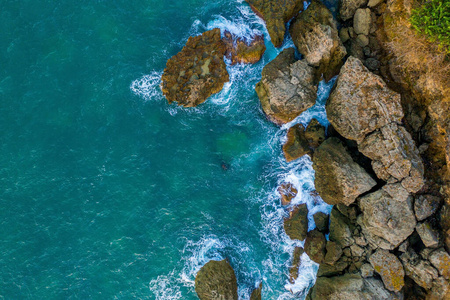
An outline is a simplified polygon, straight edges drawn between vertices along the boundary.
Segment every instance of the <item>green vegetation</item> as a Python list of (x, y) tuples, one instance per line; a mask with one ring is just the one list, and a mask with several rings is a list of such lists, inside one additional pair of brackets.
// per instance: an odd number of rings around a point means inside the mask
[(450, 0), (425, 0), (419, 8), (413, 10), (410, 21), (413, 26), (418, 32), (426, 35), (431, 42), (436, 42), (450, 55)]

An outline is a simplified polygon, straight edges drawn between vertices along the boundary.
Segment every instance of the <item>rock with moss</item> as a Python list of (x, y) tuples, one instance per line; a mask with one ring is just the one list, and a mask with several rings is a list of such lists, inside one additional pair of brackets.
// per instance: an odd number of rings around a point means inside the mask
[(289, 213), (289, 217), (284, 219), (284, 228), (286, 233), (290, 239), (295, 240), (303, 240), (306, 238), (308, 227), (308, 220), (307, 216), (308, 214), (308, 210), (306, 204), (300, 204), (292, 209)]
[(325, 202), (332, 205), (341, 203), (348, 206), (355, 201), (358, 196), (370, 190), (376, 183), (364, 169), (356, 163), (353, 160), (340, 141), (336, 138), (330, 138), (323, 142), (315, 152), (313, 160), (313, 167), (315, 171), (315, 186), (320, 195)]
[(380, 275), (385, 286), (388, 290), (396, 292), (400, 291), (403, 287), (405, 283), (404, 280), (405, 273), (404, 272), (403, 266), (396, 256), (388, 251), (382, 249), (378, 249), (375, 253), (370, 256), (369, 261), (373, 267), (376, 273)]
[(303, 9), (303, 0), (246, 0), (254, 12), (264, 20), (272, 42), (276, 48), (282, 45), (284, 39), (286, 28), (285, 23), (299, 13), (299, 11)]
[(355, 225), (334, 206), (330, 214), (330, 234), (329, 236), (330, 240), (335, 242), (342, 248), (348, 247), (355, 243), (355, 239), (353, 237), (353, 233), (355, 229)]
[(310, 258), (312, 260), (317, 263), (321, 264), (324, 260), (326, 252), (326, 244), (327, 242), (325, 237), (323, 233), (316, 229), (313, 230), (308, 232), (307, 235), (304, 246), (304, 249)]
[(297, 61), (295, 57), (295, 51), (292, 47), (284, 50), (274, 59), (263, 68), (261, 81), (256, 85), (255, 89), (260, 100), (262, 108), (268, 119), (278, 125), (284, 124), (293, 120), (303, 112), (315, 104), (317, 89), (317, 83), (314, 78), (314, 69), (307, 64), (304, 60)]
[(226, 58), (230, 60), (232, 65), (240, 63), (249, 64), (253, 64), (259, 61), (262, 57), (266, 49), (264, 42), (264, 35), (257, 35), (253, 36), (249, 41), (245, 39), (234, 35), (228, 31), (225, 30), (223, 40), (226, 46), (226, 50), (225, 54)]
[(450, 279), (450, 255), (442, 248), (436, 250), (430, 254), (429, 259), (431, 263), (438, 271), (441, 276), (448, 280)]
[(202, 103), (210, 96), (221, 91), (224, 84), (229, 81), (229, 77), (224, 60), (224, 55), (226, 51), (225, 45), (221, 38), (220, 29), (215, 29), (204, 32), (202, 35), (189, 38), (186, 44), (180, 52), (168, 60), (161, 79), (161, 88), (164, 95), (169, 103), (176, 102), (180, 105), (188, 107), (196, 106)]
[(217, 261), (212, 260), (205, 264), (196, 275), (195, 282), (195, 290), (198, 296), (202, 300), (238, 300), (237, 285), (237, 280), (233, 269), (230, 265), (227, 260)]
[(428, 261), (423, 259), (412, 249), (408, 249), (405, 253), (401, 254), (400, 258), (404, 268), (406, 274), (409, 278), (413, 279), (415, 283), (422, 287), (426, 289), (431, 289), (433, 285), (433, 281), (438, 278), (439, 275), (437, 270), (431, 266), (431, 265)]
[(305, 58), (309, 65), (314, 66), (319, 78), (322, 74), (327, 81), (340, 72), (339, 70), (343, 63), (343, 59), (347, 53), (345, 48), (340, 39), (337, 28), (337, 24), (327, 7), (317, 0), (313, 0), (306, 10), (297, 16), (289, 29), (295, 45), (299, 51)]
[(292, 199), (297, 195), (298, 191), (293, 185), (292, 183), (288, 182), (284, 182), (277, 189), (281, 197), (281, 203), (284, 207), (285, 206), (290, 204)]

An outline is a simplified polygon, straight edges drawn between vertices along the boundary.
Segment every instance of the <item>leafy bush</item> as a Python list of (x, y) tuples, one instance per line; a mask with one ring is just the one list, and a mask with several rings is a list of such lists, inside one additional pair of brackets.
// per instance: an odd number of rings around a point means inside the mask
[(413, 10), (412, 12), (410, 21), (413, 26), (418, 32), (426, 35), (431, 42), (438, 42), (444, 51), (450, 54), (450, 0), (426, 0), (421, 4), (419, 8)]

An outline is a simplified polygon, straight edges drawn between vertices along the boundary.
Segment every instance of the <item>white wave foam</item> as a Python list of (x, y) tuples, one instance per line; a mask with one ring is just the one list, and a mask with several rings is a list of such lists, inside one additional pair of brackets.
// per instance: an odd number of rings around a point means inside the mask
[(149, 287), (155, 296), (155, 300), (173, 300), (182, 299), (180, 288), (177, 284), (173, 279), (173, 273), (168, 276), (162, 276), (164, 275), (159, 276), (155, 279), (150, 282)]
[(134, 80), (130, 86), (131, 91), (135, 94), (147, 100), (152, 100), (156, 98), (162, 98), (162, 92), (160, 88), (160, 84), (161, 80), (162, 72), (153, 71), (149, 74), (143, 76), (139, 79)]

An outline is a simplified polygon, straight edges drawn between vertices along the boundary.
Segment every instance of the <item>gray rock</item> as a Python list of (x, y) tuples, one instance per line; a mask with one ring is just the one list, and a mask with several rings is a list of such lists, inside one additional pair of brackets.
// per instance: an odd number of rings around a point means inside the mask
[(439, 197), (434, 196), (430, 195), (420, 195), (415, 197), (414, 208), (416, 217), (418, 221), (421, 221), (429, 217), (435, 213), (441, 205), (442, 199)]
[(359, 195), (370, 190), (376, 183), (365, 170), (356, 163), (354, 161), (337, 138), (328, 138), (316, 151), (313, 160), (313, 167), (315, 171), (315, 186), (324, 201), (332, 205), (341, 203), (347, 205), (353, 203)]
[(292, 47), (282, 51), (275, 59), (270, 62), (263, 68), (261, 81), (256, 85), (255, 89), (261, 102), (262, 108), (269, 120), (279, 125), (290, 122), (303, 112), (315, 104), (317, 88), (316, 83), (314, 78), (315, 72), (313, 68), (309, 66), (305, 60), (296, 61), (295, 56), (295, 51)]
[(354, 243), (353, 235), (352, 233), (354, 229), (354, 225), (350, 221), (350, 220), (343, 215), (338, 211), (336, 207), (333, 207), (330, 216), (330, 234), (329, 236), (330, 240), (336, 242), (342, 248), (348, 247)]
[(202, 300), (238, 300), (237, 285), (237, 280), (233, 269), (226, 259), (221, 261), (210, 261), (203, 266), (197, 274), (195, 280), (195, 290), (198, 296)]
[(319, 277), (325, 276), (327, 277), (339, 275), (343, 274), (344, 270), (348, 267), (349, 264), (350, 263), (342, 259), (340, 259), (332, 265), (326, 263), (320, 264), (319, 269), (317, 275)]
[(370, 256), (369, 261), (374, 269), (376, 273), (380, 275), (385, 286), (388, 290), (396, 292), (400, 291), (404, 285), (404, 275), (405, 275), (403, 267), (401, 263), (395, 255), (386, 250), (378, 249), (375, 253)]
[(374, 71), (379, 69), (381, 64), (376, 58), (370, 58), (366, 59), (364, 64), (370, 71)]
[(340, 12), (340, 18), (344, 21), (353, 18), (354, 15), (357, 9), (367, 4), (368, 0), (341, 0), (340, 3), (339, 14)]
[[(365, 196), (360, 199), (360, 207), (363, 213), (359, 221), (364, 233), (368, 232), (373, 235), (381, 238), (389, 243), (390, 245), (383, 244), (378, 246), (390, 250), (395, 248), (407, 238), (414, 230), (416, 223), (416, 221), (409, 201), (404, 201), (393, 198), (384, 188), (375, 192)], [(370, 235), (365, 237), (370, 239)]]
[(374, 269), (371, 264), (367, 263), (366, 263), (362, 265), (360, 269), (361, 276), (365, 278), (370, 277), (372, 277), (374, 272)]
[(430, 254), (429, 259), (429, 260), (432, 264), (439, 272), (439, 274), (449, 281), (450, 277), (450, 255), (442, 248), (440, 248)]
[(367, 6), (372, 7), (374, 7), (383, 2), (383, 0), (369, 0), (368, 4), (367, 5)]
[(371, 12), (369, 8), (363, 9), (361, 8), (356, 10), (353, 21), (353, 26), (356, 34), (360, 35), (361, 34), (366, 36), (369, 35), (369, 31), (371, 24), (372, 20), (371, 19)]
[(411, 248), (405, 253), (403, 253), (400, 257), (402, 263), (404, 267), (405, 274), (416, 282), (420, 286), (426, 289), (430, 289), (433, 284), (433, 280), (435, 280), (439, 275), (436, 269), (432, 267), (428, 261), (421, 259)]
[(428, 222), (424, 222), (422, 223), (418, 223), (416, 226), (416, 230), (425, 246), (428, 248), (437, 248), (439, 245), (439, 233), (434, 229), (431, 226)]

